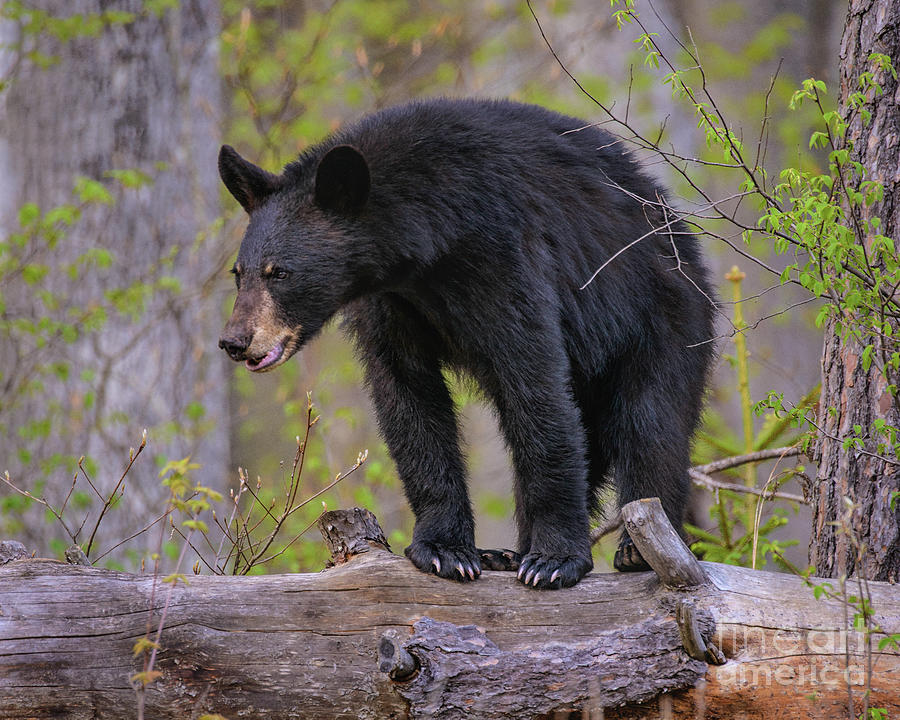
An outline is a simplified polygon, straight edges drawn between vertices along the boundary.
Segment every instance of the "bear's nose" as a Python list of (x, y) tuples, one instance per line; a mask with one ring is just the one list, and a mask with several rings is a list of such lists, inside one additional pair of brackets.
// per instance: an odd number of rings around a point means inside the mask
[(236, 361), (241, 361), (245, 359), (246, 352), (252, 339), (248, 336), (231, 336), (227, 335), (220, 338), (219, 343), (219, 347), (225, 350), (230, 357)]

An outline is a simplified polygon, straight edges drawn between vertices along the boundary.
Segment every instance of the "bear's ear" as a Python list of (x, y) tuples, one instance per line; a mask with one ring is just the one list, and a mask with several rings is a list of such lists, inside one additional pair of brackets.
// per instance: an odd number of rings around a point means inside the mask
[(241, 157), (231, 146), (223, 145), (220, 151), (218, 161), (219, 174), (227, 189), (249, 214), (260, 206), (267, 196), (274, 192), (280, 187), (281, 181), (279, 177), (258, 167)]
[(315, 201), (321, 208), (341, 212), (354, 212), (360, 210), (368, 199), (371, 181), (368, 165), (364, 157), (357, 149), (347, 145), (340, 145), (328, 151), (318, 165), (315, 186)]

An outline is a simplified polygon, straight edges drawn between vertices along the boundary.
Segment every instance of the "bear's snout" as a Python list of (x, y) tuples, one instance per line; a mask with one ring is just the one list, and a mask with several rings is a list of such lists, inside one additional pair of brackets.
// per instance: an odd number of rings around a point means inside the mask
[(247, 351), (250, 345), (252, 338), (247, 336), (223, 335), (219, 341), (219, 347), (224, 350), (235, 361), (241, 361), (245, 359)]

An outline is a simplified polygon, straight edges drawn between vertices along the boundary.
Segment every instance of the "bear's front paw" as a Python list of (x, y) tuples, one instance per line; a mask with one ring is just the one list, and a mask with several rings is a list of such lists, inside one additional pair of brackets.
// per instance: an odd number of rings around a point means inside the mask
[(592, 569), (593, 563), (590, 557), (572, 556), (563, 557), (536, 553), (529, 553), (522, 558), (518, 572), (517, 579), (528, 587), (547, 589), (554, 589), (573, 586)]
[(427, 573), (433, 573), (441, 577), (461, 581), (475, 580), (481, 573), (481, 566), (477, 549), (473, 547), (455, 546), (445, 546), (434, 543), (414, 540), (410, 546), (405, 549), (405, 554), (417, 568)]
[(631, 538), (624, 532), (615, 554), (613, 564), (615, 569), (622, 572), (637, 571), (645, 571), (651, 569), (638, 550)]

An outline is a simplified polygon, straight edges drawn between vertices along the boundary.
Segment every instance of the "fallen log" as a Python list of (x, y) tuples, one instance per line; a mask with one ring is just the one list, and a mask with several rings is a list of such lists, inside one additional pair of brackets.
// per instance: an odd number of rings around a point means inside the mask
[[(650, 709), (663, 715), (714, 718), (849, 717), (848, 703), (871, 691), (869, 705), (900, 713), (900, 652), (852, 630), (853, 611), (838, 599), (817, 599), (802, 578), (696, 561), (670, 528), (657, 502), (639, 501), (623, 508), (623, 519), (640, 550), (657, 572), (590, 575), (572, 589), (539, 592), (520, 585), (512, 573), (486, 571), (476, 583), (459, 584), (418, 572), (406, 559), (390, 553), (372, 514), (358, 510), (328, 513), (321, 524), (336, 564), (321, 573), (240, 577), (198, 576), (172, 590), (156, 666), (161, 675), (145, 690), (146, 717), (184, 719), (215, 713), (228, 718), (640, 718)], [(0, 568), (0, 718), (135, 718), (136, 696), (129, 678), (143, 668), (131, 648), (160, 618), (168, 589), (155, 578), (39, 559), (12, 559)], [(868, 583), (874, 623), (887, 633), (900, 633), (900, 594), (894, 585)]]

